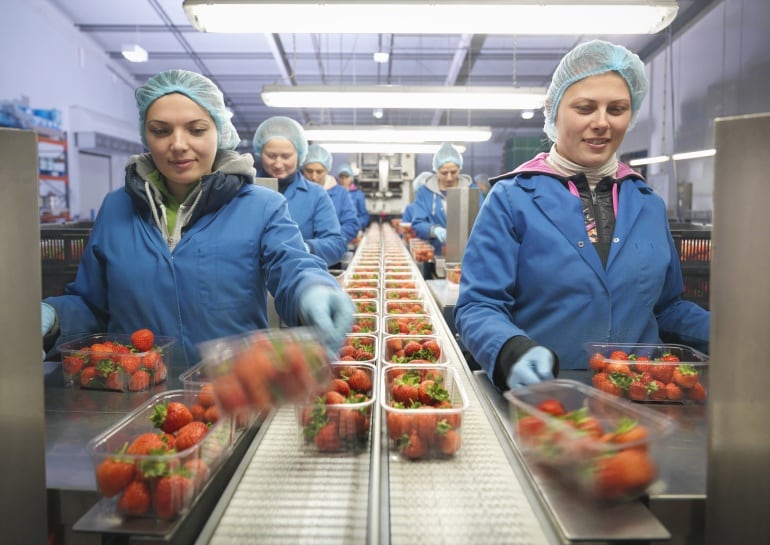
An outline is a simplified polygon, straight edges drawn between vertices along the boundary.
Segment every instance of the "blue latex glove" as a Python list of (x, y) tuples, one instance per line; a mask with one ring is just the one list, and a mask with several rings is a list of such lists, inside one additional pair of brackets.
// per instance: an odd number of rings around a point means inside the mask
[(447, 232), (445, 228), (440, 226), (435, 226), (437, 227), (434, 227), (433, 233), (435, 237), (440, 243), (444, 244), (446, 241), (446, 236)]
[(509, 388), (514, 388), (538, 383), (545, 380), (549, 380), (554, 378), (552, 370), (553, 370), (554, 359), (553, 354), (546, 348), (541, 346), (537, 346), (530, 349), (518, 359), (511, 369), (506, 382)]
[(41, 301), (41, 336), (45, 336), (50, 332), (54, 325), (56, 317), (56, 313), (54, 308), (50, 305)]
[(302, 320), (306, 325), (318, 328), (323, 343), (330, 355), (330, 360), (335, 358), (345, 339), (345, 335), (350, 332), (353, 322), (353, 316), (355, 309), (351, 299), (345, 292), (326, 285), (313, 285), (305, 290), (299, 301), (299, 314)]

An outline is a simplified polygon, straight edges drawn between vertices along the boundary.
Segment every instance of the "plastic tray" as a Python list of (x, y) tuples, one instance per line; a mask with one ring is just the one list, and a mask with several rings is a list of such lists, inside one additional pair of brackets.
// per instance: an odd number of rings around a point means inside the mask
[(432, 335), (387, 335), (383, 337), (382, 360), (383, 364), (390, 365), (447, 365), (449, 362), (443, 341), (438, 336)]

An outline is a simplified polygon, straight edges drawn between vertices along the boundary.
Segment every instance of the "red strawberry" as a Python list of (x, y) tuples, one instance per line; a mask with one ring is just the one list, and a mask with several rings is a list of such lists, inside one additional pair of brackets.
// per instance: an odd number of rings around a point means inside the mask
[(154, 490), (153, 499), (155, 511), (158, 516), (165, 519), (170, 519), (176, 516), (191, 503), (194, 493), (194, 485), (191, 479), (178, 474), (169, 476), (161, 477), (157, 482)]
[(332, 421), (320, 428), (315, 436), (314, 441), (316, 446), (320, 451), (331, 452), (339, 450), (341, 446), (341, 442), (338, 429), (338, 424)]
[(138, 436), (131, 442), (126, 450), (126, 455), (137, 455), (160, 454), (164, 453), (168, 450), (168, 446), (159, 433), (147, 432)]
[(185, 425), (193, 421), (193, 416), (189, 408), (184, 403), (173, 401), (172, 402), (158, 403), (153, 408), (153, 413), (150, 418), (155, 426), (168, 433), (174, 433)]
[(666, 385), (666, 394), (668, 400), (677, 400), (681, 399), (683, 395), (682, 390), (680, 386), (673, 382)]
[(64, 372), (69, 375), (74, 375), (78, 373), (83, 367), (85, 362), (84, 358), (77, 356), (69, 356), (62, 359), (62, 368)]
[(127, 374), (132, 375), (141, 368), (141, 358), (134, 354), (122, 354), (119, 359), (119, 364)]
[(698, 381), (698, 371), (694, 366), (682, 364), (676, 367), (673, 372), (673, 382), (674, 382), (683, 388), (692, 388)]
[(404, 345), (403, 349), (405, 357), (410, 357), (421, 350), (422, 346), (421, 344), (415, 341), (409, 341)]
[(188, 471), (191, 475), (196, 488), (200, 488), (207, 480), (211, 472), (208, 464), (203, 460), (199, 458), (195, 458), (184, 463), (184, 469)]
[(638, 380), (636, 380), (630, 384), (628, 391), (628, 395), (629, 399), (637, 401), (643, 401), (647, 399), (648, 395), (646, 384)]
[(105, 389), (111, 390), (122, 391), (124, 390), (124, 383), (123, 378), (120, 372), (114, 371), (107, 376), (105, 383)]
[(688, 399), (695, 401), (704, 401), (706, 398), (706, 391), (704, 386), (698, 381), (692, 388), (685, 390)]
[(445, 455), (453, 455), (458, 451), (461, 445), (461, 437), (456, 430), (447, 427), (449, 426), (443, 427), (440, 423), (437, 429), (438, 438), (437, 443), (440, 452)]
[(441, 350), (439, 344), (435, 340), (429, 339), (422, 343), (422, 349), (426, 356), (426, 358), (432, 361), (436, 361), (440, 358), (441, 354)]
[(152, 384), (158, 384), (166, 380), (167, 376), (167, 368), (165, 364), (161, 361), (159, 361), (156, 369), (152, 374)]
[(205, 408), (215, 404), (215, 400), (213, 390), (213, 386), (210, 384), (203, 384), (198, 394), (198, 402)]
[(148, 389), (150, 384), (150, 376), (148, 372), (143, 370), (139, 370), (131, 376), (128, 387), (129, 391), (140, 391)]
[(135, 473), (135, 465), (133, 460), (116, 457), (112, 457), (106, 459), (100, 463), (96, 470), (96, 479), (99, 490), (103, 496), (109, 498), (115, 496), (121, 491), (133, 480)]
[(370, 392), (373, 386), (370, 374), (365, 370), (361, 368), (355, 368), (347, 379), (350, 389), (357, 392), (366, 393)]
[(647, 387), (650, 399), (658, 401), (666, 400), (667, 396), (666, 387), (664, 383), (658, 380), (654, 380), (647, 384)]
[(203, 420), (205, 423), (212, 424), (219, 420), (219, 416), (218, 409), (216, 405), (209, 406), (211, 407), (206, 408), (203, 416)]
[(347, 397), (350, 393), (351, 388), (345, 380), (341, 378), (336, 378), (331, 381), (329, 386), (330, 390), (340, 393), (343, 397)]
[(97, 376), (97, 371), (95, 367), (87, 367), (82, 370), (80, 377), (80, 383), (82, 387), (89, 387), (91, 383)]
[(603, 371), (606, 365), (606, 361), (603, 355), (597, 352), (592, 355), (589, 360), (589, 366), (591, 370), (598, 371)]
[(546, 399), (538, 404), (537, 408), (541, 411), (554, 416), (561, 416), (567, 413), (563, 405), (559, 400), (555, 399)]
[(135, 480), (128, 484), (118, 502), (118, 509), (123, 513), (131, 515), (141, 515), (146, 513), (150, 510), (152, 499), (148, 485), (145, 481), (139, 480)]
[(162, 359), (160, 353), (151, 350), (142, 356), (142, 367), (146, 368), (149, 371), (156, 371), (161, 363), (162, 363)]
[(420, 436), (416, 431), (412, 431), (407, 437), (402, 438), (399, 442), (399, 447), (402, 455), (409, 459), (417, 459), (421, 458), (427, 454), (429, 450), (429, 446)]
[(651, 365), (650, 371), (653, 377), (657, 380), (665, 384), (672, 382), (673, 378), (673, 374), (675, 366), (670, 363), (659, 361)]
[(178, 430), (176, 434), (176, 449), (180, 452), (189, 448), (199, 443), (204, 437), (208, 431), (209, 427), (205, 423), (192, 421)]
[(648, 487), (655, 478), (657, 472), (654, 464), (647, 453), (639, 449), (624, 449), (610, 456), (597, 458), (595, 478), (596, 493), (602, 499), (617, 499), (638, 494)]
[(205, 417), (204, 417), (206, 409), (200, 404), (194, 404), (189, 407), (192, 416), (194, 421), (198, 421), (205, 422)]
[(145, 328), (134, 331), (131, 335), (131, 342), (134, 348), (139, 352), (147, 352), (153, 348), (155, 341), (154, 333), (150, 330)]

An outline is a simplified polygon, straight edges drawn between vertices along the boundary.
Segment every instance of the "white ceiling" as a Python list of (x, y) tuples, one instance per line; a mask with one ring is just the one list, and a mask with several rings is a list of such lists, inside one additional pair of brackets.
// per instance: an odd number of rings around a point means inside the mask
[[(510, 112), (447, 112), (438, 106), (436, 110), (386, 110), (382, 119), (376, 120), (370, 110), (289, 110), (265, 107), (259, 95), (264, 84), (303, 85), (353, 85), (398, 84), (405, 85), (546, 86), (559, 59), (578, 42), (597, 37), (624, 44), (645, 59), (665, 45), (670, 33), (674, 36), (713, 2), (709, 0), (679, 0), (679, 14), (670, 29), (653, 36), (530, 36), (411, 34), (355, 34), (355, 26), (351, 25), (349, 34), (263, 34), (243, 35), (202, 33), (195, 30), (187, 19), (180, 0), (48, 0), (66, 15), (79, 30), (93, 40), (134, 78), (132, 85), (138, 85), (157, 72), (172, 68), (193, 70), (211, 77), (222, 90), (234, 114), (233, 120), (242, 138), (249, 139), (261, 121), (273, 115), (287, 115), (305, 124), (370, 125), (472, 125), (491, 126), (498, 157), (501, 144), (513, 134), (539, 135), (542, 127), (542, 115), (539, 111), (529, 122)], [(149, 62), (137, 64), (128, 62), (121, 55), (122, 44), (137, 42), (149, 52)], [(386, 64), (374, 63), (373, 53), (388, 50), (391, 60)]]

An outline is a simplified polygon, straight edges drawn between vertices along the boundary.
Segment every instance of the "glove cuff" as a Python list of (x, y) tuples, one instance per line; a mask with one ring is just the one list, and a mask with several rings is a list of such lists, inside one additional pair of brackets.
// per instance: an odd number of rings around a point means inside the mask
[[(514, 364), (530, 349), (540, 345), (535, 341), (525, 336), (521, 335), (512, 337), (504, 344), (499, 353), (493, 371), (493, 382), (499, 389), (504, 390), (508, 389), (507, 380)], [(554, 363), (552, 370), (554, 378), (558, 376), (559, 368), (559, 360), (557, 354), (551, 350), (546, 348), (552, 354)]]

